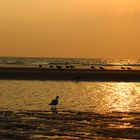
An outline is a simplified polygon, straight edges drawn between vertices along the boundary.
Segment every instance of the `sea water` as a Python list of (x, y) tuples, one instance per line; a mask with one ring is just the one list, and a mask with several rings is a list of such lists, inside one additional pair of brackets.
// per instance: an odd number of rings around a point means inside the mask
[[(94, 139), (92, 138), (101, 139), (139, 139), (140, 125), (140, 83), (122, 82), (86, 82), (78, 81), (80, 82), (72, 81), (49, 81), (15, 80), (0, 80), (0, 138), (5, 139), (53, 139)], [(56, 96), (60, 97), (59, 103), (54, 112), (49, 104)]]
[[(54, 80), (50, 81), (44, 80), (45, 81), (37, 80), (0, 80), (0, 138), (5, 139), (52, 139), (91, 139), (95, 138), (100, 139), (117, 139), (115, 138), (124, 139), (140, 139), (139, 131), (140, 132), (140, 82), (100, 82), (96, 81), (92, 82), (78, 81), (60, 81)], [(98, 59), (57, 59), (35, 58), (0, 58), (1, 65), (7, 65), (12, 67), (14, 65), (20, 66), (27, 65), (32, 66), (36, 66), (40, 63), (45, 65), (54, 64), (73, 64), (77, 66), (80, 65), (122, 65), (139, 66), (139, 60), (120, 60)], [(53, 112), (51, 107), (48, 105), (56, 96), (60, 96), (58, 105), (56, 108), (57, 112)]]
[(81, 66), (88, 65), (124, 65), (139, 66), (140, 64), (140, 60), (138, 59), (106, 59), (94, 58), (90, 59), (86, 58), (45, 58), (29, 57), (0, 57), (0, 65), (8, 65), (13, 66), (11, 65), (26, 66), (38, 66), (38, 64), (42, 64), (47, 66), (49, 64), (61, 64), (63, 65), (68, 64), (83, 65)]
[(17, 80), (0, 80), (0, 109), (13, 110), (49, 110), (49, 104), (51, 100), (57, 96), (61, 97), (60, 98), (60, 101), (58, 107), (59, 110), (69, 110), (89, 112), (104, 113), (117, 111), (122, 112), (139, 112), (140, 110), (140, 83), (131, 82), (125, 83), (127, 82), (86, 82), (78, 81), (80, 82), (72, 81), (47, 81)]

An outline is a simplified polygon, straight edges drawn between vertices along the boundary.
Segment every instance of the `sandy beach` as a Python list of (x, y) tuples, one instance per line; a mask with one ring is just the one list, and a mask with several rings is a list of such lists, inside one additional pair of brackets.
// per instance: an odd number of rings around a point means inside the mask
[(83, 69), (60, 69), (46, 68), (28, 67), (0, 67), (0, 79), (14, 79), (19, 80), (17, 79), (34, 80), (72, 80), (95, 81), (125, 81), (129, 82), (134, 81), (140, 81), (140, 70), (106, 70), (108, 69), (102, 70)]

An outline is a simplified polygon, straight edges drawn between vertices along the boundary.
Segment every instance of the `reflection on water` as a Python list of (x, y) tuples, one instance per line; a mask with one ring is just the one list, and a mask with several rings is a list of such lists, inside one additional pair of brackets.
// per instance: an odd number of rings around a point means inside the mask
[(138, 103), (137, 101), (139, 100), (138, 98), (140, 97), (134, 89), (135, 89), (134, 85), (131, 83), (132, 84), (128, 83), (117, 83), (113, 85), (114, 89), (115, 89), (114, 91), (114, 95), (112, 99), (106, 99), (108, 100), (112, 100), (110, 106), (112, 106), (113, 109), (118, 110), (123, 112), (124, 111), (133, 111), (133, 109), (137, 107)]
[[(140, 98), (139, 87), (139, 83), (127, 83), (119, 82), (117, 83), (96, 83), (96, 88), (95, 86), (93, 90), (92, 88), (95, 83), (86, 83), (87, 85), (87, 89), (88, 89), (92, 99), (96, 104), (96, 108), (98, 112), (99, 110), (103, 112), (106, 111), (123, 111), (121, 112), (128, 111), (140, 111), (140, 103), (139, 105)], [(92, 100), (90, 103), (91, 104), (93, 104)]]
[[(86, 82), (44, 81), (27, 81), (1, 80), (0, 83), (0, 139), (43, 139), (91, 139), (95, 138), (100, 139), (113, 139), (120, 138), (127, 139), (140, 139), (140, 134), (139, 136), (140, 128), (140, 83), (106, 82)], [(48, 104), (56, 96), (60, 96), (60, 102), (57, 108), (50, 108)]]
[(48, 103), (56, 96), (60, 96), (60, 104), (58, 105), (58, 109), (61, 110), (70, 110), (81, 111), (101, 113), (111, 112), (115, 111), (128, 112), (128, 111), (132, 112), (136, 112), (140, 111), (140, 83), (135, 83), (113, 82), (82, 82), (74, 83), (76, 82), (54, 81), (16, 81), (12, 80), (8, 81), (9, 80), (2, 81), (1, 79), (0, 84), (0, 109), (17, 110), (25, 109), (26, 110), (32, 110), (36, 109), (45, 110), (49, 110), (49, 108)]
[(51, 106), (50, 111), (53, 113), (57, 114), (58, 112), (57, 107), (55, 106)]

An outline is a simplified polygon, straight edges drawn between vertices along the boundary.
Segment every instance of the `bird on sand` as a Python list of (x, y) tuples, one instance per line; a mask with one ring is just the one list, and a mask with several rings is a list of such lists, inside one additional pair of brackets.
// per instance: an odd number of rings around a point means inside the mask
[(104, 70), (106, 68), (102, 67), (99, 67), (100, 70)]
[(54, 106), (56, 106), (58, 103), (59, 96), (55, 96), (57, 97), (51, 101), (49, 105)]
[(131, 70), (131, 68), (129, 67), (126, 68), (129, 70)]
[(91, 66), (91, 69), (95, 69), (95, 67), (93, 66)]
[(42, 65), (41, 64), (38, 65), (40, 69), (41, 67), (42, 69)]
[(124, 68), (126, 67), (121, 67), (122, 70), (126, 69)]

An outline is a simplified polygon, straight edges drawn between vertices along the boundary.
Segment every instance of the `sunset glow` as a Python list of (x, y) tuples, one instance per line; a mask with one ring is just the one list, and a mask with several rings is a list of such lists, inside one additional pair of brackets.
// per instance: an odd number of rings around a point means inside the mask
[(138, 0), (137, 3), (135, 0), (135, 2), (132, 0), (113, 0), (111, 5), (110, 3), (109, 6), (110, 12), (113, 12), (113, 14), (125, 14), (133, 12), (139, 12), (140, 10), (138, 4), (139, 6), (139, 4)]
[(89, 1), (83, 0), (70, 1), (60, 0), (61, 1), (53, 0), (55, 1), (44, 0), (41, 1), (37, 0), (23, 1), (13, 0), (0, 1), (0, 56), (19, 56), (62, 57), (77, 57), (98, 58), (96, 57), (105, 58), (139, 58), (140, 44), (139, 36), (140, 36), (140, 0), (100, 0), (96, 1), (90, 0)]

